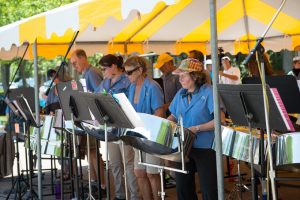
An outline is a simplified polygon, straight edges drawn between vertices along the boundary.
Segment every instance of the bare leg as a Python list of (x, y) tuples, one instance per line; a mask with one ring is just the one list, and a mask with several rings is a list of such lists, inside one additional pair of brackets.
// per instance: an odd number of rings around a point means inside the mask
[(147, 173), (147, 175), (149, 179), (151, 185), (153, 197), (154, 200), (157, 200), (161, 198), (159, 196), (158, 193), (159, 192), (161, 187), (160, 176), (159, 174), (151, 174)]
[(148, 178), (145, 170), (137, 169), (134, 170), (134, 171), (137, 178), (138, 183), (142, 196), (144, 200), (152, 200), (153, 198), (152, 193), (151, 186), (150, 182)]

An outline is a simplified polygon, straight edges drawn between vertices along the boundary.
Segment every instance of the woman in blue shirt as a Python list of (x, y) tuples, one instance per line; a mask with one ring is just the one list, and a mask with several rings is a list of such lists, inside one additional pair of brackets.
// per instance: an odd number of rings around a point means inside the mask
[[(146, 76), (147, 67), (145, 58), (134, 56), (129, 58), (128, 58), (124, 64), (126, 73), (131, 83), (129, 90), (128, 98), (131, 103), (137, 112), (150, 114), (155, 115), (160, 117), (164, 117), (165, 115), (163, 107), (164, 102), (164, 98), (162, 90), (158, 84), (154, 81)], [(157, 167), (156, 168), (140, 165), (138, 165), (138, 154), (139, 153), (135, 152), (135, 174), (137, 178), (139, 187), (142, 193), (143, 199), (159, 199), (158, 192), (160, 188), (160, 179)], [(146, 153), (146, 162), (158, 165), (162, 165), (162, 161), (158, 158), (152, 156)]]
[[(100, 84), (96, 91), (102, 93), (109, 93), (113, 94), (118, 93), (124, 93), (128, 96), (128, 91), (130, 84), (130, 82), (124, 72), (123, 62), (123, 58), (120, 56), (117, 57), (111, 54), (103, 56), (99, 62), (101, 66), (105, 78)], [(122, 154), (122, 145), (111, 142), (109, 142), (108, 147), (110, 159), (110, 165), (112, 173), (114, 178), (115, 187), (115, 195), (116, 199), (125, 199), (125, 191), (123, 175), (124, 173)], [(126, 163), (126, 172), (129, 192), (132, 200), (139, 199), (138, 187), (136, 179), (134, 172), (134, 152), (132, 147), (124, 144), (124, 152)]]
[(217, 193), (217, 187), (216, 164), (215, 152), (212, 148), (214, 137), (214, 126), (213, 103), (213, 94), (212, 87), (206, 83), (206, 75), (201, 72), (201, 63), (195, 59), (189, 58), (182, 61), (181, 65), (172, 73), (180, 75), (179, 79), (182, 86), (182, 89), (178, 91), (169, 108), (171, 113), (168, 119), (177, 122), (181, 115), (183, 120), (183, 126), (188, 129), (196, 135), (187, 165), (188, 174), (176, 173), (177, 195), (179, 200), (187, 200), (185, 199), (193, 200), (197, 199), (195, 184), (195, 172), (198, 172), (202, 194), (202, 199), (207, 200), (213, 200), (218, 198)]

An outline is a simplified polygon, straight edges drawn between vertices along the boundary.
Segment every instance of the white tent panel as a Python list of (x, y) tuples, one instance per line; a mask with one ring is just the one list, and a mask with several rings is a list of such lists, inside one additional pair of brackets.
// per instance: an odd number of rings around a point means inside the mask
[(46, 34), (47, 38), (50, 38), (53, 32), (54, 34), (54, 32), (59, 36), (63, 36), (65, 32), (69, 27), (73, 30), (78, 30), (79, 28), (79, 22), (78, 7), (71, 7), (65, 8), (63, 12), (50, 12), (50, 13), (46, 15)]
[(90, 25), (87, 28), (84, 32), (81, 32), (77, 39), (77, 41), (82, 42), (101, 42), (105, 41), (108, 42), (112, 40), (115, 35), (119, 34), (122, 30), (124, 28), (137, 16), (137, 12), (136, 11), (132, 11), (126, 19), (121, 21), (114, 19), (116, 18), (109, 17), (107, 21), (100, 27), (94, 27)]
[[(204, 21), (209, 17), (208, 1), (193, 1), (185, 8), (168, 22), (159, 30), (148, 39), (151, 41), (174, 41), (179, 40), (197, 27)], [(208, 8), (206, 9), (200, 9), (202, 8)]]
[[(123, 19), (127, 18), (131, 10), (137, 10), (142, 13), (147, 13), (151, 12), (154, 6), (159, 2), (161, 2), (161, 0), (148, 0), (144, 1), (138, 0), (122, 0), (122, 17)], [(176, 3), (175, 2), (175, 0), (166, 0), (162, 1), (164, 2), (168, 5)]]
[[(0, 42), (0, 47), (3, 47), (5, 50), (9, 50), (10, 49), (12, 44), (14, 44), (18, 46), (20, 46), (19, 39), (19, 23), (15, 23), (8, 25), (4, 27), (3, 28), (1, 31), (2, 32)], [(1, 48), (0, 49), (1, 51)]]

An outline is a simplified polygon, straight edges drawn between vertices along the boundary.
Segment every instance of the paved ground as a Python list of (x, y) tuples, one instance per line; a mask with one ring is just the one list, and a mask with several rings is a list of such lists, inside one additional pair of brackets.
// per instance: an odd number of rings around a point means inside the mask
[[(296, 182), (289, 182), (280, 182), (277, 187), (278, 191), (278, 199), (294, 200), (300, 199), (300, 181)], [(43, 193), (44, 195), (43, 199), (55, 199), (55, 175), (52, 176), (50, 170), (43, 170)], [(225, 187), (225, 193), (226, 199), (239, 199), (235, 190), (236, 178), (226, 178), (224, 183)], [(12, 185), (11, 176), (9, 176), (4, 178), (0, 179), (0, 199), (6, 199), (7, 195), (5, 192), (9, 191)], [(241, 166), (242, 172), (247, 174), (243, 177), (244, 183), (249, 184), (249, 176), (250, 174), (249, 167), (242, 163)], [(170, 189), (166, 189), (166, 199), (173, 200), (177, 199), (176, 196), (176, 191), (174, 187)], [(25, 155), (23, 143), (20, 143), (20, 149), (21, 165), (21, 169), (25, 169)], [(279, 172), (277, 176), (284, 177), (300, 177), (300, 173), (283, 172)], [(83, 160), (83, 167), (84, 181), (83, 185), (87, 185), (87, 162)], [(42, 162), (43, 168), (50, 168), (50, 160), (43, 160)], [(251, 199), (251, 193), (246, 190), (243, 194), (243, 199)], [(64, 184), (67, 192), (71, 192), (71, 187), (70, 180)], [(34, 191), (38, 192), (37, 191), (37, 179), (35, 176), (33, 179), (34, 187)], [(237, 165), (236, 161), (234, 161), (234, 166), (233, 173), (236, 173)], [(58, 169), (58, 175), (60, 172), (60, 166), (56, 161), (56, 166)], [(16, 175), (17, 168), (15, 163), (14, 168), (14, 175)], [(69, 194), (65, 194), (65, 199), (71, 199)], [(201, 200), (201, 189), (198, 190), (199, 198)], [(111, 186), (112, 192), (113, 190), (113, 181), (111, 178)], [(259, 183), (258, 190), (261, 194), (261, 188)], [(51, 182), (53, 176), (54, 183), (52, 186)], [(13, 195), (8, 198), (13, 200)], [(113, 192), (111, 196), (113, 197)], [(23, 177), (26, 178), (26, 175)]]

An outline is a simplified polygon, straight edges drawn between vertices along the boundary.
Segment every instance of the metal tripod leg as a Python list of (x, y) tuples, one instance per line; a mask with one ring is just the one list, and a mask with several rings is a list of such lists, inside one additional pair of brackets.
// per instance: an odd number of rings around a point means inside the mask
[(89, 194), (87, 199), (95, 199), (92, 195), (91, 180), (90, 168), (91, 166), (90, 150), (90, 138), (88, 133), (87, 135), (87, 143), (88, 159), (88, 174)]
[(127, 181), (126, 166), (126, 162), (125, 153), (124, 142), (122, 141), (121, 140), (122, 150), (123, 165), (124, 171), (124, 177), (125, 189), (125, 193), (126, 199), (129, 199), (128, 194), (128, 188)]
[(109, 158), (108, 149), (108, 137), (107, 126), (106, 119), (104, 123), (105, 135), (105, 141), (106, 157), (106, 181), (107, 189), (106, 191), (107, 195), (107, 199), (110, 200), (110, 186), (109, 173), (109, 169), (108, 156)]

